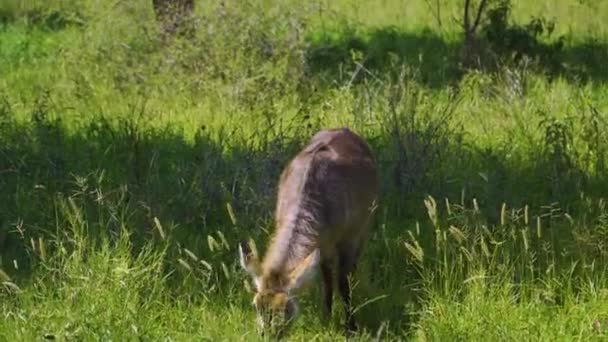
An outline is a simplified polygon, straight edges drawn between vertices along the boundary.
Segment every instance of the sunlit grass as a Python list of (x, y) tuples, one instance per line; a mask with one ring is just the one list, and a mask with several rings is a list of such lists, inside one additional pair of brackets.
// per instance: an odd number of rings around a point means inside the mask
[[(372, 235), (353, 284), (357, 317), (362, 330), (353, 340), (601, 340), (606, 338), (608, 211), (605, 203), (608, 90), (602, 67), (589, 62), (590, 79), (576, 79), (585, 73), (551, 74), (531, 61), (501, 65), (491, 72), (459, 73), (455, 62), (460, 36), (454, 2), (444, 1), (441, 31), (424, 1), (328, 2), (309, 4), (250, 0), (196, 8), (201, 24), (192, 40), (159, 41), (149, 2), (7, 1), (0, 3), (0, 251), (0, 340), (17, 341), (41, 340), (259, 340), (244, 276), (237, 263), (236, 243), (252, 237), (262, 249), (272, 228), (274, 191), (282, 166), (318, 128), (349, 126), (368, 140), (380, 164), (382, 197)], [(523, 24), (540, 13), (556, 20), (556, 34), (566, 34), (565, 46), (578, 46), (589, 39), (605, 44), (605, 3), (514, 1), (514, 19)], [(302, 314), (288, 338), (299, 341), (343, 339), (339, 299), (331, 322), (322, 322), (319, 286), (301, 297)], [(568, 50), (567, 63), (593, 57), (584, 48)], [(330, 52), (315, 60), (306, 59), (325, 48)], [(374, 65), (363, 52), (375, 54)]]

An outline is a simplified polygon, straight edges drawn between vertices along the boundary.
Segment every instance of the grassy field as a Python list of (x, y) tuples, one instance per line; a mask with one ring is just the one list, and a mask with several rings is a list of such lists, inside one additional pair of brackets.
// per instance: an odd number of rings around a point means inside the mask
[[(288, 160), (319, 128), (347, 126), (367, 138), (380, 164), (382, 195), (370, 242), (352, 285), (357, 318), (362, 330), (351, 340), (480, 341), (488, 340), (599, 341), (608, 339), (608, 162), (608, 1), (513, 1), (505, 36), (513, 39), (491, 40), (491, 26), (484, 21), (480, 36), (489, 53), (477, 70), (464, 71), (458, 63), (461, 38), (459, 1), (280, 1), (254, 0), (197, 3), (191, 37), (160, 39), (150, 1), (3, 0), (0, 9), (0, 341), (70, 340), (160, 341), (259, 340), (245, 274), (237, 263), (237, 242), (253, 238), (262, 251), (273, 228), (272, 216), (277, 178)], [(328, 328), (321, 320), (320, 288), (314, 286), (301, 297), (302, 314), (288, 336), (289, 340), (343, 340), (340, 303)], [(543, 31), (531, 35), (528, 22), (543, 17)], [(441, 4), (439, 15), (427, 5)]]

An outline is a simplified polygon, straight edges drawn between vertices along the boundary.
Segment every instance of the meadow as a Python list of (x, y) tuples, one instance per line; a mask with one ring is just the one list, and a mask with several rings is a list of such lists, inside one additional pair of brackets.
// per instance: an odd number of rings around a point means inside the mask
[[(189, 35), (170, 37), (160, 35), (150, 1), (38, 0), (2, 0), (0, 7), (0, 341), (110, 341), (259, 341), (246, 276), (238, 264), (237, 242), (253, 239), (261, 253), (274, 227), (272, 217), (279, 173), (290, 159), (318, 129), (347, 126), (367, 139), (378, 161), (381, 177), (381, 196), (372, 234), (352, 284), (355, 315), (362, 330), (349, 340), (480, 341), (599, 341), (608, 339), (608, 154), (608, 0), (510, 1), (510, 10), (483, 21), (478, 34), (483, 51), (476, 68), (466, 70), (460, 63), (462, 39), (461, 2), (440, 0), (325, 1), (197, 1)], [(302, 313), (287, 338), (298, 342), (343, 340), (339, 302), (330, 323), (322, 322), (319, 285), (300, 297)]]

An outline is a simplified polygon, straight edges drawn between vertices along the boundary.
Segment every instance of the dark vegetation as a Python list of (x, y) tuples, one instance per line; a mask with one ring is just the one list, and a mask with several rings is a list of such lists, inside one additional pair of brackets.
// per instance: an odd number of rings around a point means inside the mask
[[(362, 66), (374, 73), (384, 74), (398, 71), (396, 64), (405, 63), (416, 67), (422, 82), (426, 85), (439, 88), (456, 84), (463, 74), (466, 68), (474, 68), (496, 73), (507, 65), (516, 66), (524, 63), (550, 79), (561, 76), (576, 82), (605, 84), (608, 79), (608, 71), (605, 64), (600, 62), (608, 56), (608, 46), (604, 41), (591, 37), (584, 40), (566, 43), (563, 35), (556, 37), (554, 33), (556, 22), (543, 17), (533, 17), (525, 24), (513, 23), (510, 19), (511, 1), (500, 1), (489, 1), (493, 5), (486, 9), (484, 16), (485, 20), (479, 22), (474, 43), (470, 43), (475, 51), (463, 58), (463, 50), (467, 50), (467, 45), (457, 38), (447, 39), (428, 29), (417, 32), (407, 32), (395, 27), (381, 27), (365, 31), (357, 30), (356, 24), (342, 23), (335, 28), (314, 33), (309, 39), (310, 44), (306, 54), (312, 72), (330, 72), (329, 79), (339, 77), (339, 66), (353, 64)], [(366, 72), (360, 72), (357, 76), (366, 78)]]

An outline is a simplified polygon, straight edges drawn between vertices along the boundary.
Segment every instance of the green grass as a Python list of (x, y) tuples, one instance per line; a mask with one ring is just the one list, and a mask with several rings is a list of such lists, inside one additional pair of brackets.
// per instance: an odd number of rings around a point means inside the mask
[[(238, 242), (252, 237), (262, 249), (273, 227), (272, 216), (276, 183), (286, 162), (318, 128), (348, 125), (367, 139), (380, 163), (382, 197), (373, 233), (354, 282), (354, 303), (362, 330), (354, 340), (605, 340), (608, 327), (608, 212), (604, 198), (608, 190), (607, 152), (608, 72), (606, 68), (608, 2), (552, 1), (535, 2), (513, 1), (512, 24), (525, 24), (539, 14), (556, 21), (555, 33), (539, 37), (532, 60), (513, 60), (506, 54), (477, 71), (462, 71), (457, 63), (461, 39), (455, 2), (443, 1), (441, 28), (423, 1), (382, 1), (383, 5), (351, 1), (320, 1), (313, 4), (254, 0), (196, 7), (199, 24), (192, 37), (165, 41), (159, 39), (149, 2), (37, 1), (0, 3), (0, 282), (0, 340), (27, 341), (53, 337), (57, 340), (256, 340), (255, 319), (235, 250)], [(302, 314), (288, 338), (295, 340), (341, 340), (341, 305), (337, 304), (329, 327), (321, 321), (320, 289), (314, 285), (301, 299)], [(557, 40), (563, 35), (562, 50), (543, 55)]]

